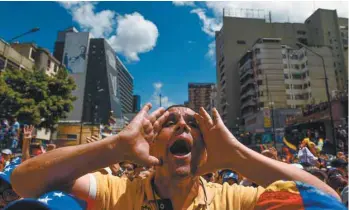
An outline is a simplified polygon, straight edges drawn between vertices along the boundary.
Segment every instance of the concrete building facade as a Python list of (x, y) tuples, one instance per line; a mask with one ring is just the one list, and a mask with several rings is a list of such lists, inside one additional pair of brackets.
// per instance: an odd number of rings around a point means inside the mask
[[(275, 129), (282, 128), (286, 125), (285, 119), (293, 114), (299, 114), (301, 108), (308, 104), (327, 101), (324, 71), (322, 63), (320, 58), (305, 48), (297, 49), (293, 49), (286, 45), (281, 44), (282, 40), (279, 38), (260, 38), (255, 43), (241, 58), (238, 63), (240, 80), (240, 108), (241, 114), (246, 130), (253, 132), (263, 131), (265, 125), (263, 119), (263, 110), (269, 108), (273, 113), (273, 121)], [(325, 65), (327, 72), (329, 88), (330, 92), (336, 90), (336, 83), (333, 65), (333, 60), (330, 47), (312, 47), (309, 49), (324, 57)]]
[[(227, 127), (232, 131), (235, 129), (240, 117), (240, 109), (241, 105), (240, 100), (240, 80), (238, 63), (241, 57), (249, 50), (256, 40), (262, 37), (276, 37), (281, 39), (281, 44), (289, 46), (293, 48), (297, 48), (297, 42), (309, 45), (321, 45), (319, 41), (311, 41), (315, 36), (319, 36), (323, 32), (314, 33), (314, 27), (310, 27), (308, 23), (274, 23), (271, 21), (266, 21), (265, 18), (244, 18), (227, 16), (223, 14), (223, 24), (221, 30), (216, 32), (216, 72), (218, 96), (218, 108)], [(325, 17), (330, 14), (337, 16), (335, 10), (323, 10), (319, 9), (313, 14), (318, 13)], [(333, 23), (336, 27), (338, 32), (340, 27), (338, 21)], [(270, 72), (270, 81), (274, 80), (274, 73)], [(338, 60), (345, 60), (339, 54)], [(316, 14), (312, 19), (318, 18)], [(341, 48), (340, 43), (337, 48)], [(283, 65), (282, 62), (277, 65)], [(273, 65), (271, 64), (263, 64), (266, 65)]]
[(24, 56), (16, 50), (8, 43), (0, 38), (0, 71), (1, 71), (7, 68), (12, 70), (17, 69), (23, 69), (31, 71), (34, 67), (34, 59), (31, 57)]
[(117, 56), (116, 57), (116, 64), (118, 72), (117, 80), (118, 88), (120, 91), (120, 97), (122, 108), (122, 113), (129, 113), (133, 112), (133, 82), (134, 78), (133, 77)]
[(55, 58), (47, 49), (39, 47), (36, 44), (32, 43), (12, 43), (11, 46), (22, 55), (28, 58), (33, 60), (35, 65), (34, 65), (36, 70), (42, 71), (46, 73), (48, 75), (53, 75), (57, 73), (60, 68), (64, 66), (65, 65), (62, 65), (60, 61)]
[(188, 86), (188, 90), (189, 102), (188, 106), (195, 111), (198, 112), (200, 108), (201, 107), (208, 108), (211, 103), (211, 94), (215, 87), (214, 83), (189, 83)]

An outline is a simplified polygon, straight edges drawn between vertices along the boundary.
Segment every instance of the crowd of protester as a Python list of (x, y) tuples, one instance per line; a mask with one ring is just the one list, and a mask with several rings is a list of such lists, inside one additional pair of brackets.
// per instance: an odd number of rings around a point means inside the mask
[[(348, 155), (342, 151), (337, 153), (336, 156), (328, 154), (323, 150), (324, 146), (324, 140), (318, 135), (314, 134), (315, 131), (308, 130), (307, 135), (299, 144), (296, 148), (286, 140), (284, 146), (281, 151), (277, 151), (272, 145), (262, 145), (259, 152), (263, 155), (272, 159), (292, 165), (305, 171), (313, 175), (334, 189), (341, 198), (344, 205), (348, 207), (348, 171), (347, 167), (348, 161)], [(14, 117), (9, 124), (7, 120), (2, 120), (0, 138), (1, 143), (7, 147), (1, 151), (1, 156), (0, 169), (4, 172), (0, 172), (0, 209), (12, 202), (21, 198), (12, 189), (8, 172), (23, 162), (31, 158), (55, 149), (55, 144), (49, 144), (46, 149), (41, 145), (31, 143), (34, 137), (34, 126), (24, 126), (21, 130), (18, 121)], [(143, 179), (148, 177), (155, 172), (155, 167), (146, 167), (138, 165), (129, 161), (123, 161), (98, 170), (99, 173), (123, 178), (132, 181), (135, 179)], [(258, 184), (248, 178), (243, 176), (238, 170), (228, 168), (223, 170), (213, 171), (202, 176), (207, 182), (225, 185), (238, 185), (257, 188)], [(345, 126), (336, 128), (338, 134), (343, 141), (347, 141), (347, 131)], [(20, 159), (14, 156), (20, 136), (22, 136), (23, 141), (21, 150), (22, 154)], [(103, 140), (95, 135), (87, 138), (87, 144)], [(65, 206), (64, 202), (58, 205)]]

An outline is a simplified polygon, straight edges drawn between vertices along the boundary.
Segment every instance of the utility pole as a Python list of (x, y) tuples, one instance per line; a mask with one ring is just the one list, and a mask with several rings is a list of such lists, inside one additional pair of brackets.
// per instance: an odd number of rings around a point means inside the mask
[(161, 108), (162, 105), (162, 101), (161, 98), (162, 96), (160, 92), (159, 97), (160, 102), (159, 100), (160, 104), (159, 102)]
[(332, 104), (329, 91), (328, 80), (327, 73), (323, 56), (312, 50), (302, 43), (299, 42), (295, 43), (299, 46), (303, 47), (307, 50), (311, 52), (320, 58), (322, 62), (324, 73), (325, 81), (325, 85), (327, 98), (328, 108), (329, 106), (330, 121), (332, 129), (331, 130), (333, 138), (333, 142), (335, 146), (335, 154), (337, 154), (337, 141), (336, 137), (334, 124), (333, 117), (332, 108)]
[(276, 139), (275, 132), (274, 115), (274, 102), (270, 100), (272, 100), (272, 98), (269, 91), (268, 78), (267, 74), (265, 74), (266, 78), (266, 83), (267, 89), (268, 99), (271, 110), (271, 114), (272, 126), (272, 136), (275, 149), (276, 149)]

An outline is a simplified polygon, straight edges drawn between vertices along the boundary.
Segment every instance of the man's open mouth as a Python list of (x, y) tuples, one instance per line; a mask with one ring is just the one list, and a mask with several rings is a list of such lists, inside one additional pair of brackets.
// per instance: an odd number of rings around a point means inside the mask
[(183, 156), (189, 154), (191, 151), (191, 146), (189, 142), (184, 140), (178, 140), (174, 142), (170, 148), (171, 155), (172, 154), (178, 156)]

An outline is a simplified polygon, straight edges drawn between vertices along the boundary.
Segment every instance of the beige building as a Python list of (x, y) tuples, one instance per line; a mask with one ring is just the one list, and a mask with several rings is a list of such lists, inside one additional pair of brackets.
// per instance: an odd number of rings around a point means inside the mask
[(34, 66), (34, 61), (31, 57), (24, 56), (14, 49), (11, 45), (4, 41), (5, 40), (0, 39), (0, 70), (2, 70), (6, 68), (11, 69), (19, 69), (32, 70)]
[(11, 46), (23, 56), (33, 61), (35, 65), (36, 70), (44, 71), (47, 75), (52, 75), (56, 74), (60, 67), (62, 66), (60, 62), (46, 49), (39, 47), (37, 47), (37, 45), (33, 43), (12, 43)]
[[(314, 103), (318, 103), (327, 101), (324, 70), (321, 58), (304, 48), (298, 49), (293, 49), (286, 45), (282, 45), (282, 40), (279, 38), (260, 38), (253, 45), (241, 58), (238, 63), (240, 83), (240, 105), (241, 116), (247, 130), (252, 132), (256, 132), (263, 129), (263, 111), (266, 107), (273, 108), (276, 114), (274, 115), (275, 128), (281, 128), (285, 126), (285, 119), (290, 116), (299, 114), (301, 108), (308, 104)], [(310, 47), (311, 50), (319, 54), (324, 58), (330, 92), (335, 91), (337, 87), (336, 84), (332, 53), (330, 47)]]
[(188, 86), (189, 103), (188, 106), (192, 109), (197, 112), (199, 111), (200, 107), (204, 107), (205, 108), (210, 107), (211, 101), (211, 94), (215, 87), (216, 86), (212, 83), (189, 83)]
[[(320, 45), (321, 39), (317, 37), (323, 37), (324, 30), (319, 29), (320, 25), (325, 28), (324, 24), (331, 24), (337, 26), (332, 29), (337, 32), (340, 26), (339, 23), (343, 19), (339, 18), (335, 23), (336, 10), (325, 10), (319, 9), (311, 16), (311, 20), (307, 24), (299, 23), (274, 23), (269, 19), (268, 21), (264, 18), (244, 18), (227, 16), (223, 14), (223, 25), (220, 31), (216, 31), (216, 72), (218, 96), (218, 102), (217, 106), (227, 127), (231, 130), (235, 129), (240, 117), (241, 106), (240, 97), (240, 82), (239, 67), (238, 63), (240, 59), (254, 44), (259, 37), (276, 37), (281, 39), (281, 44), (289, 46), (293, 48), (298, 48), (296, 44), (298, 42), (305, 44)], [(271, 91), (273, 91), (277, 85), (274, 83), (280, 83), (280, 81), (276, 82), (280, 76), (280, 72), (270, 69), (268, 75)], [(342, 64), (339, 65), (344, 67), (344, 56), (339, 55), (337, 62)], [(333, 21), (322, 21), (330, 14)], [(279, 64), (266, 63), (262, 65), (283, 65), (282, 60)], [(275, 106), (282, 102), (275, 101)], [(337, 44), (339, 49), (344, 49), (339, 47), (342, 44)], [(284, 97), (282, 93), (280, 91), (280, 97)], [(263, 62), (272, 62), (270, 59)], [(349, 21), (344, 18), (342, 22)], [(341, 73), (339, 67), (337, 72)], [(332, 33), (337, 34), (336, 32)]]

